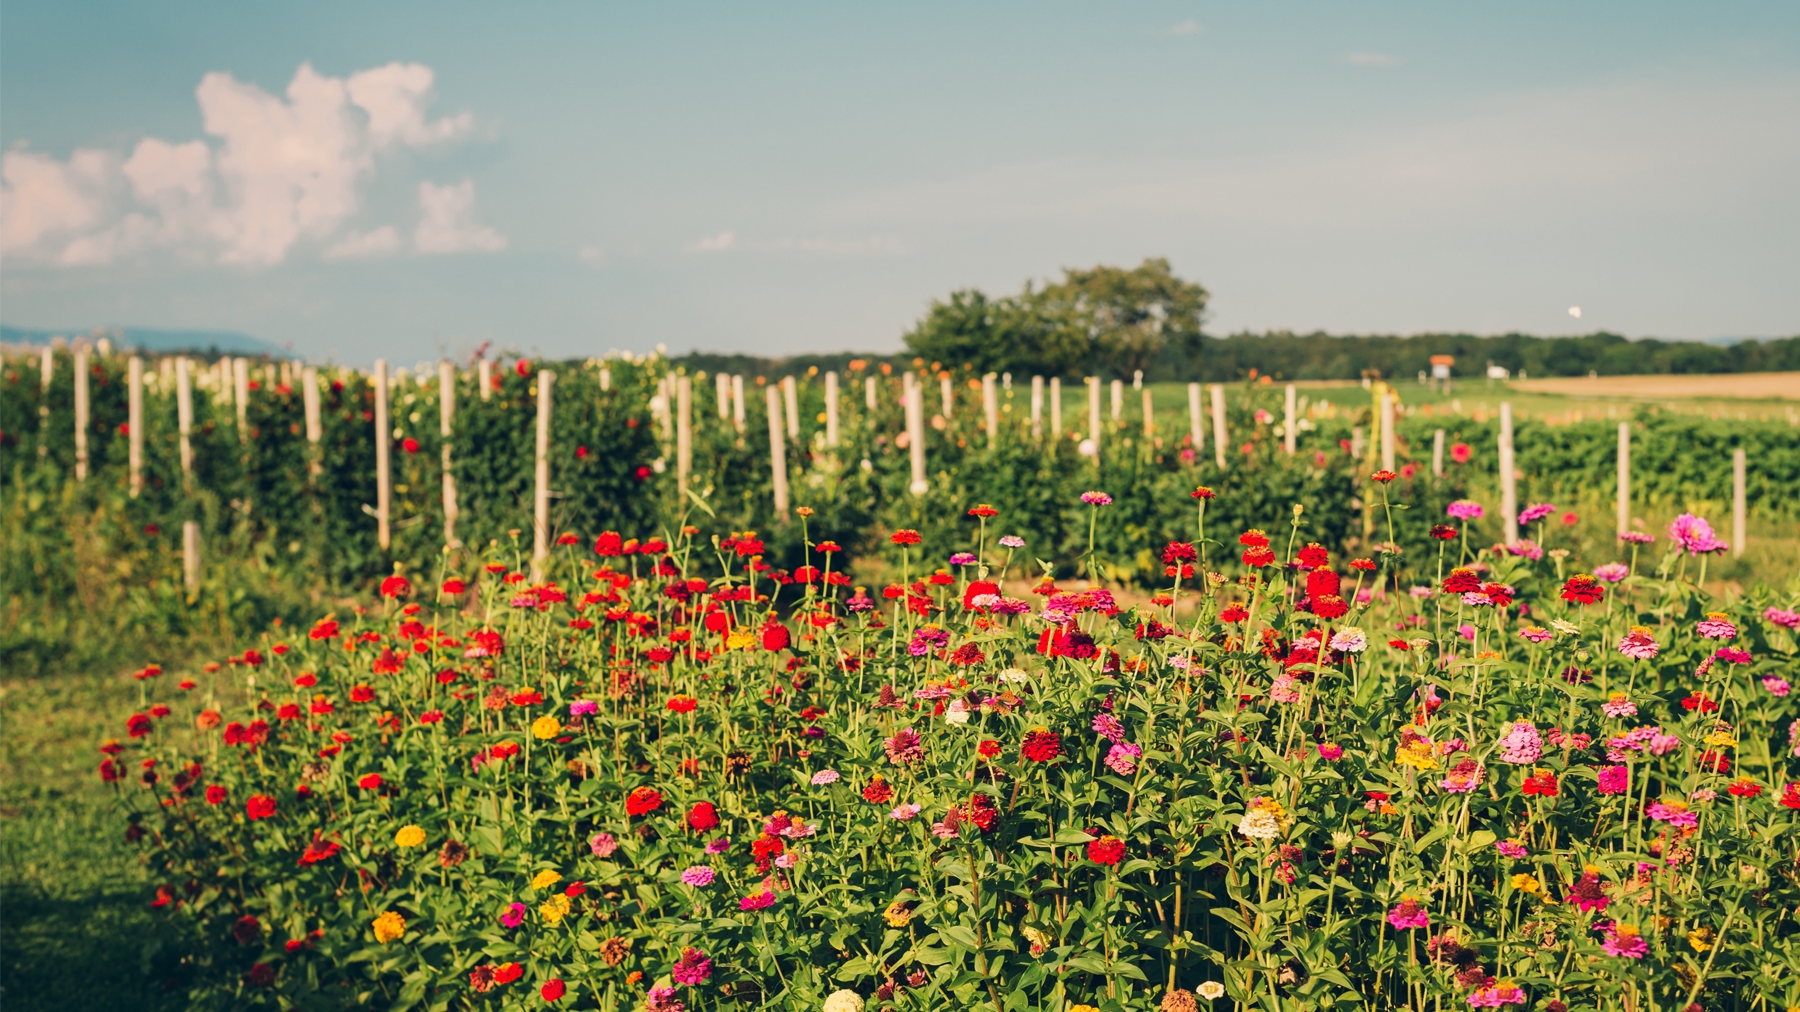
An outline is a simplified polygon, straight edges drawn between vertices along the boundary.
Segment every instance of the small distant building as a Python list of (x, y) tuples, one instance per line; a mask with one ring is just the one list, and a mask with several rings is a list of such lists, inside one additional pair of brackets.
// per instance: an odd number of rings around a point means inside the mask
[(1435, 380), (1448, 380), (1450, 376), (1450, 371), (1455, 361), (1454, 356), (1446, 355), (1432, 355), (1429, 360), (1431, 368), (1431, 377)]

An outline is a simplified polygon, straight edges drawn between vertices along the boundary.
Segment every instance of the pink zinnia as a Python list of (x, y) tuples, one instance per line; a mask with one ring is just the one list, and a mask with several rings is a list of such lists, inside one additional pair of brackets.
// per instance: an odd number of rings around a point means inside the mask
[(1681, 744), (1679, 737), (1675, 735), (1662, 733), (1660, 727), (1648, 740), (1648, 751), (1655, 756), (1663, 756), (1678, 749)]
[(1601, 708), (1605, 716), (1614, 718), (1632, 716), (1638, 712), (1636, 705), (1623, 693), (1612, 693)]
[(1643, 545), (1644, 544), (1652, 544), (1655, 540), (1654, 536), (1643, 532), (1629, 531), (1618, 536), (1618, 540), (1626, 543)]
[(1622, 581), (1630, 575), (1630, 569), (1626, 564), (1616, 562), (1601, 565), (1595, 568), (1592, 574), (1596, 579), (1603, 582), (1616, 584)]
[(1733, 647), (1721, 647), (1713, 654), (1716, 659), (1735, 664), (1750, 664), (1753, 656), (1747, 651)]
[(1772, 675), (1763, 677), (1761, 685), (1774, 696), (1783, 697), (1788, 695), (1791, 690), (1790, 683), (1778, 677)]
[(1321, 758), (1334, 761), (1341, 758), (1344, 753), (1342, 746), (1332, 743), (1322, 743), (1317, 746), (1317, 753)]
[(1519, 524), (1528, 524), (1552, 515), (1556, 512), (1556, 507), (1547, 503), (1540, 503), (1530, 505), (1518, 515)]
[(517, 928), (523, 923), (527, 907), (521, 902), (514, 902), (499, 916), (499, 922), (506, 928)]
[(1446, 514), (1450, 517), (1462, 520), (1468, 520), (1479, 519), (1485, 514), (1480, 504), (1470, 500), (1459, 500), (1451, 503), (1446, 509)]
[(1403, 896), (1401, 900), (1387, 915), (1388, 922), (1398, 930), (1423, 929), (1429, 926), (1429, 914), (1415, 898)]
[(1720, 541), (1707, 521), (1685, 512), (1668, 525), (1669, 538), (1692, 555), (1706, 554), (1723, 551), (1729, 547), (1727, 543)]
[(715, 871), (707, 865), (696, 865), (686, 869), (681, 873), (680, 880), (687, 886), (699, 888), (709, 886), (715, 879)]
[(1522, 859), (1528, 855), (1528, 849), (1515, 840), (1510, 839), (1499, 841), (1494, 844), (1496, 850), (1506, 857), (1515, 860)]
[(1095, 491), (1081, 493), (1081, 501), (1089, 505), (1098, 506), (1110, 505), (1113, 501), (1111, 496), (1103, 492)]
[(1625, 765), (1615, 765), (1601, 768), (1598, 774), (1598, 790), (1600, 794), (1605, 795), (1625, 794), (1629, 792), (1629, 767)]
[(765, 889), (764, 891), (743, 897), (740, 901), (740, 911), (752, 911), (765, 909), (773, 905), (776, 899), (775, 895), (772, 891)]
[(1092, 723), (1092, 730), (1107, 740), (1114, 742), (1122, 741), (1125, 737), (1125, 731), (1119, 719), (1111, 714), (1102, 713), (1095, 716)]
[(1119, 743), (1113, 745), (1103, 761), (1107, 767), (1123, 777), (1136, 773), (1138, 759), (1142, 754), (1142, 748), (1132, 743)]
[(1734, 638), (1738, 633), (1737, 627), (1729, 620), (1728, 616), (1722, 613), (1709, 613), (1706, 618), (1697, 624), (1696, 631), (1701, 638), (1727, 640)]
[(1800, 611), (1774, 608), (1770, 606), (1763, 614), (1763, 618), (1772, 623), (1790, 629), (1800, 629)]
[(1659, 654), (1660, 646), (1646, 627), (1634, 626), (1629, 634), (1620, 641), (1617, 648), (1620, 653), (1628, 657), (1639, 660), (1651, 660)]
[(1465, 757), (1449, 770), (1439, 786), (1448, 792), (1455, 793), (1464, 793), (1474, 790), (1484, 780), (1485, 770), (1482, 764), (1471, 758)]
[(1606, 930), (1602, 946), (1604, 952), (1611, 956), (1638, 959), (1647, 954), (1648, 948), (1646, 941), (1634, 926), (1615, 923)]
[(1472, 992), (1467, 999), (1470, 1006), (1478, 1008), (1487, 1007), (1497, 1008), (1507, 1004), (1523, 1004), (1528, 999), (1520, 987), (1509, 981), (1497, 981), (1491, 977), (1486, 979), (1483, 985)]
[(590, 838), (590, 849), (594, 856), (604, 859), (609, 857), (617, 850), (618, 844), (616, 840), (611, 834), (602, 832), (596, 834)]
[(672, 987), (651, 987), (646, 994), (645, 1012), (685, 1012), (685, 1006), (677, 997), (676, 989)]
[(712, 962), (701, 949), (685, 948), (673, 967), (671, 975), (674, 983), (692, 986), (703, 984), (710, 978), (712, 971)]
[(908, 765), (922, 759), (924, 755), (924, 747), (921, 737), (912, 728), (903, 728), (894, 735), (884, 741), (884, 749), (889, 762), (896, 765)]
[(1500, 742), (1501, 753), (1500, 758), (1502, 762), (1517, 765), (1529, 765), (1538, 761), (1542, 754), (1543, 742), (1541, 735), (1530, 721), (1516, 721), (1509, 725), (1509, 729)]
[(1296, 680), (1290, 675), (1285, 673), (1276, 677), (1270, 688), (1269, 697), (1273, 702), (1284, 703), (1295, 703), (1300, 701), (1302, 694), (1295, 688)]
[(1519, 631), (1522, 637), (1533, 643), (1544, 643), (1554, 638), (1554, 634), (1541, 626), (1529, 626)]
[(906, 821), (916, 817), (921, 810), (920, 804), (900, 804), (890, 811), (890, 817), (896, 820)]

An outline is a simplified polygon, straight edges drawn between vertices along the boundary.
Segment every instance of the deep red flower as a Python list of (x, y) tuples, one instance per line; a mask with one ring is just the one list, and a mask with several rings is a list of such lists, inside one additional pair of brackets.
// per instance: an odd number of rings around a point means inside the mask
[(1389, 483), (1396, 479), (1397, 476), (1395, 472), (1388, 470), (1380, 470), (1371, 475), (1371, 480), (1384, 484)]
[(1336, 594), (1327, 594), (1312, 598), (1311, 604), (1312, 612), (1318, 617), (1330, 620), (1342, 617), (1348, 612), (1348, 606), (1342, 597)]
[(965, 589), (962, 602), (965, 609), (978, 610), (983, 610), (973, 603), (975, 598), (985, 596), (1000, 596), (1001, 589), (997, 582), (979, 579), (971, 581)]
[(890, 540), (893, 544), (901, 546), (909, 546), (919, 544), (922, 540), (919, 532), (911, 529), (901, 529), (893, 532), (890, 536)]
[(1442, 584), (1443, 593), (1454, 594), (1461, 594), (1480, 590), (1482, 585), (1479, 577), (1470, 569), (1459, 567), (1453, 569), (1449, 576), (1445, 578)]
[(1329, 564), (1329, 553), (1322, 545), (1315, 543), (1310, 543), (1301, 548), (1298, 554), (1298, 560), (1303, 567), (1310, 570), (1315, 570)]
[(382, 776), (378, 773), (371, 773), (361, 776), (358, 780), (358, 785), (361, 790), (377, 790), (382, 786), (383, 780)]
[(507, 984), (519, 979), (523, 972), (522, 966), (514, 962), (505, 962), (496, 967), (494, 971), (494, 983), (502, 985)]
[(1235, 601), (1220, 612), (1220, 620), (1227, 623), (1235, 623), (1245, 621), (1249, 616), (1249, 611)]
[(467, 585), (462, 579), (451, 578), (443, 582), (441, 586), (441, 592), (446, 595), (459, 595), (466, 591)]
[(1458, 535), (1458, 529), (1446, 525), (1438, 524), (1432, 526), (1429, 530), (1429, 536), (1435, 539), (1442, 540), (1454, 540)]
[(246, 976), (247, 982), (252, 986), (262, 988), (272, 987), (276, 978), (276, 968), (273, 964), (260, 962), (252, 965)]
[(1604, 588), (1592, 575), (1578, 574), (1568, 578), (1560, 593), (1563, 600), (1578, 604), (1591, 604), (1600, 601), (1604, 595)]
[(786, 626), (772, 619), (763, 626), (761, 633), (762, 646), (765, 651), (776, 652), (787, 648), (790, 644), (790, 635)]
[(309, 637), (314, 640), (322, 640), (335, 638), (339, 631), (339, 625), (336, 621), (328, 619), (322, 619), (315, 624), (309, 633)]
[(1273, 551), (1265, 546), (1247, 548), (1242, 555), (1242, 560), (1245, 565), (1258, 568), (1268, 565), (1273, 562), (1275, 557)]
[(666, 710), (678, 713), (688, 713), (693, 711), (697, 708), (698, 700), (693, 697), (685, 695), (677, 695), (669, 699), (666, 703)]
[(663, 804), (663, 796), (655, 789), (648, 786), (639, 786), (631, 791), (626, 800), (626, 809), (628, 816), (634, 817), (648, 814), (657, 810)]
[(1196, 561), (1198, 557), (1194, 544), (1176, 541), (1172, 541), (1167, 543), (1161, 554), (1161, 560), (1164, 565)]
[(1239, 536), (1238, 540), (1241, 545), (1252, 548), (1258, 548), (1267, 547), (1270, 543), (1269, 539), (1265, 532), (1259, 529), (1249, 529)]
[(373, 687), (365, 684), (360, 684), (352, 687), (350, 694), (350, 700), (354, 703), (366, 703), (375, 701), (375, 693)]
[(379, 590), (381, 596), (387, 598), (397, 598), (411, 593), (411, 584), (404, 576), (394, 575), (386, 578), (381, 582)]
[(691, 808), (686, 817), (686, 821), (689, 827), (697, 832), (706, 832), (718, 827), (721, 823), (715, 807), (711, 802), (701, 801), (695, 803)]
[(409, 455), (418, 453), (420, 448), (420, 443), (414, 438), (408, 437), (402, 440), (402, 449)]
[(1372, 571), (1376, 569), (1376, 565), (1372, 560), (1364, 558), (1352, 559), (1349, 564), (1351, 568), (1361, 571)]
[(1062, 753), (1061, 737), (1055, 732), (1040, 728), (1029, 731), (1023, 740), (1021, 752), (1025, 759), (1037, 762), (1048, 762), (1057, 759)]
[(128, 718), (126, 726), (129, 736), (133, 738), (142, 737), (149, 734), (155, 725), (149, 715), (141, 714), (133, 714)]
[(884, 804), (891, 800), (894, 792), (890, 783), (881, 774), (875, 774), (861, 793), (866, 800), (874, 804)]
[(554, 1002), (559, 1000), (566, 994), (565, 982), (558, 978), (551, 978), (540, 987), (540, 996), (544, 1002)]
[(254, 794), (246, 801), (246, 816), (253, 821), (273, 817), (276, 813), (276, 800), (268, 795)]
[(1192, 498), (1203, 500), (1208, 500), (1216, 498), (1216, 494), (1210, 487), (1200, 486), (1188, 495)]
[(1523, 793), (1528, 796), (1539, 796), (1553, 797), (1558, 795), (1558, 784), (1554, 772), (1548, 769), (1538, 768), (1526, 780), (1523, 786)]
[(966, 666), (980, 663), (986, 660), (986, 656), (975, 642), (968, 642), (957, 648), (950, 656), (951, 662), (958, 665)]
[(1341, 583), (1339, 575), (1333, 570), (1326, 568), (1316, 568), (1306, 574), (1306, 596), (1316, 599), (1328, 595), (1336, 595), (1340, 593)]
[(998, 515), (999, 511), (990, 505), (986, 504), (980, 504), (968, 510), (968, 515), (984, 518), (990, 518)]
[(1116, 865), (1122, 860), (1126, 849), (1123, 841), (1111, 835), (1103, 835), (1091, 841), (1085, 846), (1088, 859), (1098, 864), (1110, 866)]
[(984, 759), (991, 759), (1000, 754), (1002, 750), (997, 740), (985, 739), (978, 744), (978, 755)]

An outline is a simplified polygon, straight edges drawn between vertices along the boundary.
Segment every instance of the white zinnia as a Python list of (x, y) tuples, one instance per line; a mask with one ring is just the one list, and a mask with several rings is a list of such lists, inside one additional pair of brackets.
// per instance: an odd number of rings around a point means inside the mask
[(856, 992), (846, 989), (841, 989), (834, 992), (825, 999), (822, 1005), (822, 1012), (862, 1012), (864, 1005), (864, 1001)]

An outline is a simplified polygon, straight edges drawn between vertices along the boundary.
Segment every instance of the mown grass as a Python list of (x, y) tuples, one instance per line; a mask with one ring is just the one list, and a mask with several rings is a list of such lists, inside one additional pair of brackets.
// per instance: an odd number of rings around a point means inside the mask
[(167, 919), (155, 916), (148, 905), (151, 889), (132, 846), (124, 840), (126, 825), (95, 772), (108, 721), (135, 703), (135, 687), (124, 674), (72, 673), (53, 678), (4, 681), (0, 686), (4, 725), (0, 729), (0, 1005), (18, 1009), (179, 1009), (187, 1006), (180, 963), (185, 941)]

